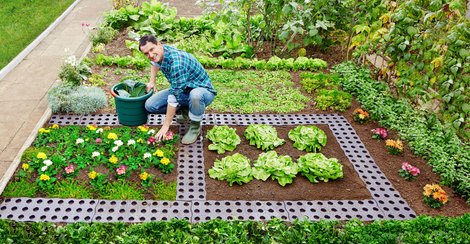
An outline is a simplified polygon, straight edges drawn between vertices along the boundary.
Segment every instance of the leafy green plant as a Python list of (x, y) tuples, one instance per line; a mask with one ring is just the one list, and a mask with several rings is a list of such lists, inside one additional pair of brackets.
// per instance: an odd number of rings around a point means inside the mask
[(323, 110), (327, 110), (329, 108), (333, 110), (344, 111), (348, 109), (351, 105), (352, 99), (352, 95), (346, 92), (334, 89), (332, 90), (328, 90), (322, 89), (317, 93), (315, 98), (314, 98), (317, 107)]
[(85, 62), (81, 62), (77, 60), (75, 56), (69, 56), (65, 61), (60, 68), (59, 73), (59, 78), (63, 81), (64, 85), (69, 86), (80, 86), (83, 81), (87, 80), (87, 78), (91, 73), (91, 69)]
[(298, 149), (303, 151), (310, 152), (318, 152), (326, 145), (327, 141), (327, 136), (325, 132), (316, 126), (313, 125), (309, 126), (300, 125), (289, 131), (288, 136), (294, 142), (293, 146)]
[(220, 160), (216, 160), (213, 167), (208, 170), (209, 176), (214, 179), (223, 180), (228, 181), (230, 186), (237, 182), (240, 186), (241, 184), (250, 182), (253, 178), (252, 171), (249, 159), (245, 156), (236, 152), (235, 154), (225, 157)]
[(93, 46), (94, 47), (101, 43), (106, 44), (113, 40), (113, 38), (117, 35), (118, 31), (109, 26), (102, 25), (92, 29), (88, 35), (91, 42)]
[(117, 95), (121, 97), (138, 97), (142, 96), (146, 94), (146, 88), (145, 84), (138, 82), (134, 80), (128, 80), (128, 79), (121, 82), (121, 86), (120, 89), (116, 90)]
[(336, 74), (315, 73), (313, 74), (309, 72), (302, 72), (300, 75), (302, 87), (307, 93), (312, 93), (317, 90), (320, 89), (337, 89), (339, 86), (339, 76)]
[(102, 76), (98, 74), (92, 74), (88, 79), (86, 82), (93, 86), (100, 86), (98, 87), (105, 86), (107, 84), (104, 80)]
[(254, 162), (254, 166), (252, 170), (254, 178), (260, 180), (265, 181), (271, 176), (272, 180), (277, 180), (280, 185), (284, 186), (292, 183), (297, 174), (298, 170), (297, 164), (293, 163), (292, 159), (288, 155), (278, 156), (275, 151), (268, 151), (259, 155), (258, 159)]
[(262, 124), (250, 124), (246, 129), (244, 133), (246, 139), (249, 141), (250, 145), (255, 145), (256, 147), (266, 151), (267, 150), (271, 150), (285, 143), (285, 140), (278, 138), (277, 131), (273, 126)]
[(231, 128), (226, 125), (222, 126), (215, 126), (207, 132), (207, 138), (213, 143), (208, 146), (208, 150), (217, 150), (217, 154), (222, 154), (226, 151), (233, 151), (236, 147), (241, 142), (240, 137), (236, 133), (236, 128)]
[(308, 153), (297, 160), (299, 171), (302, 175), (306, 177), (312, 183), (318, 183), (320, 180), (325, 182), (343, 177), (343, 173), (342, 166), (336, 158), (326, 158), (323, 154), (319, 153)]

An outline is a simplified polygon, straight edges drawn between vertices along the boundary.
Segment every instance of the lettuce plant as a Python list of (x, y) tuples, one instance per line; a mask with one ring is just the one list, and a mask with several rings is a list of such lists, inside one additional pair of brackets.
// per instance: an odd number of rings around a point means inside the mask
[(280, 185), (283, 186), (287, 184), (291, 184), (296, 176), (298, 171), (298, 166), (292, 161), (291, 157), (286, 155), (280, 156), (279, 157), (275, 151), (269, 151), (259, 155), (258, 159), (255, 161), (254, 166), (256, 166), (252, 169), (254, 178), (264, 181), (268, 179), (270, 175), (273, 180), (277, 180)]
[(238, 153), (233, 154), (233, 155), (225, 157), (220, 160), (216, 160), (213, 167), (208, 170), (209, 176), (214, 179), (223, 180), (228, 181), (230, 186), (237, 182), (240, 186), (241, 184), (250, 182), (253, 178), (252, 171), (249, 159), (245, 156)]
[(343, 177), (342, 166), (336, 158), (326, 158), (323, 154), (319, 153), (308, 153), (297, 160), (300, 173), (304, 176), (312, 183), (318, 183), (319, 179), (325, 182)]
[(309, 126), (300, 125), (295, 128), (289, 131), (288, 136), (294, 142), (293, 146), (298, 149), (303, 151), (310, 152), (317, 152), (321, 150), (325, 146), (327, 142), (327, 136), (325, 132), (316, 126), (313, 125)]
[(217, 150), (217, 154), (222, 154), (226, 151), (233, 151), (236, 147), (241, 142), (240, 138), (236, 133), (236, 129), (228, 127), (226, 124), (222, 126), (215, 126), (207, 132), (207, 138), (213, 143), (208, 146), (208, 150)]
[(267, 150), (271, 150), (278, 146), (279, 146), (285, 143), (285, 140), (278, 138), (276, 129), (273, 126), (260, 124), (250, 124), (246, 129), (244, 133), (245, 137), (249, 141), (250, 145), (256, 145), (256, 147), (266, 151)]

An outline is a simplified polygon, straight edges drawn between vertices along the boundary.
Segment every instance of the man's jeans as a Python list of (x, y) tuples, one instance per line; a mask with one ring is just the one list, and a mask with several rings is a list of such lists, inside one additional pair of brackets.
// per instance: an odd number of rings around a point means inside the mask
[[(178, 101), (180, 107), (189, 107), (189, 118), (193, 121), (201, 121), (206, 107), (211, 104), (214, 99), (215, 95), (206, 89), (204, 88), (193, 88), (190, 93), (180, 93)], [(165, 114), (167, 110), (167, 101), (169, 93), (169, 89), (165, 89), (158, 92), (152, 96), (146, 101), (145, 106), (146, 110), (150, 113)]]

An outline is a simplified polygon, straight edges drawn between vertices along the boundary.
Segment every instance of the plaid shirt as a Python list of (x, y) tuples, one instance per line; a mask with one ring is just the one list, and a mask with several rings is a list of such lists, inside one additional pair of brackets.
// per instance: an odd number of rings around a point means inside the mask
[(159, 67), (171, 85), (169, 91), (170, 96), (173, 95), (178, 100), (180, 94), (185, 92), (188, 93), (191, 89), (201, 87), (205, 88), (216, 95), (216, 90), (213, 88), (211, 80), (199, 61), (192, 55), (173, 47), (167, 45), (163, 45), (164, 51), (164, 56), (161, 63), (151, 62), (152, 65)]

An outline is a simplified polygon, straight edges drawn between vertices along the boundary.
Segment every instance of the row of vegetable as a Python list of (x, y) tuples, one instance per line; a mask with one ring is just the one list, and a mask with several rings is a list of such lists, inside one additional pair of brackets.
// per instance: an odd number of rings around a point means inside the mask
[[(328, 182), (330, 180), (338, 179), (343, 177), (342, 166), (336, 158), (328, 158), (318, 152), (327, 144), (327, 137), (324, 131), (314, 125), (308, 126), (300, 125), (289, 131), (288, 138), (294, 142), (293, 146), (301, 151), (312, 152), (298, 158), (296, 164), (289, 155), (278, 155), (273, 149), (285, 143), (285, 140), (278, 137), (276, 129), (272, 126), (263, 124), (251, 124), (244, 130), (244, 135), (249, 144), (254, 146), (266, 152), (261, 153), (256, 161), (255, 159), (252, 167), (249, 159), (245, 156), (239, 153), (234, 154), (215, 161), (213, 167), (207, 171), (211, 178), (228, 181), (231, 187), (235, 183), (241, 184), (249, 182), (254, 179), (265, 181), (270, 177), (275, 180), (282, 186), (292, 183), (297, 174), (300, 173), (313, 183), (317, 183), (320, 181)], [(212, 143), (208, 146), (209, 150), (214, 150), (221, 155), (227, 151), (233, 151), (241, 141), (240, 137), (236, 133), (236, 129), (225, 126), (215, 126), (207, 132), (207, 137)]]

